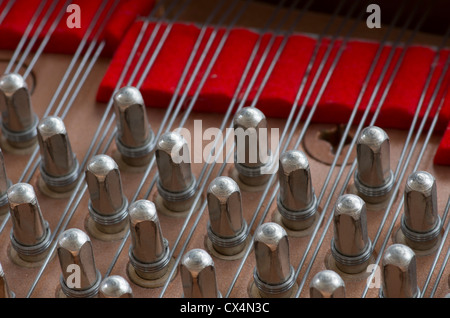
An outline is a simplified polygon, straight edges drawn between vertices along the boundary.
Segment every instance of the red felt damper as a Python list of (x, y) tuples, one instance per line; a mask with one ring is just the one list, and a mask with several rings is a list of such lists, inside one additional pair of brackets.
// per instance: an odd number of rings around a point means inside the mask
[[(97, 39), (105, 41), (105, 46), (102, 52), (102, 56), (112, 56), (115, 50), (131, 24), (135, 21), (138, 16), (145, 16), (151, 11), (154, 1), (150, 0), (124, 0), (116, 2), (103, 0), (75, 0), (70, 2), (54, 0), (16, 0), (0, 25), (0, 49), (15, 50), (32, 22), (35, 21), (27, 39), (31, 39), (37, 30), (41, 30), (33, 50), (37, 49), (47, 35), (51, 33), (48, 43), (45, 47), (44, 52), (71, 54), (75, 52), (86, 33), (91, 27), (91, 23), (97, 15), (99, 20), (94, 24), (88, 40), (92, 41), (100, 27), (104, 30)], [(80, 18), (80, 28), (69, 28), (71, 22), (77, 22), (73, 20), (75, 11), (68, 9), (67, 4), (74, 4), (79, 6)], [(1, 13), (9, 1), (4, 1), (0, 7)], [(62, 17), (58, 24), (54, 22), (62, 13)], [(104, 25), (101, 21), (108, 21)], [(25, 45), (29, 44), (28, 40)], [(53, 32), (48, 32), (53, 29)]]
[[(269, 117), (287, 117), (293, 106), (297, 104), (297, 112), (304, 105), (303, 121), (314, 110), (311, 121), (325, 123), (347, 123), (357, 103), (358, 107), (354, 123), (358, 123), (366, 109), (370, 107), (366, 121), (367, 125), (371, 122), (377, 106), (382, 106), (374, 124), (386, 128), (408, 129), (419, 106), (419, 123), (431, 102), (432, 106), (427, 126), (436, 112), (436, 99), (432, 97), (450, 51), (444, 49), (439, 56), (434, 48), (419, 46), (393, 48), (389, 46), (383, 47), (377, 64), (368, 78), (369, 71), (379, 49), (379, 43), (359, 40), (350, 40), (342, 47), (342, 40), (334, 41), (323, 39), (320, 43), (315, 37), (299, 34), (290, 35), (287, 41), (280, 36), (273, 39), (271, 34), (260, 35), (254, 31), (236, 27), (228, 33), (224, 30), (215, 31), (208, 29), (204, 36), (178, 96), (177, 103), (184, 109), (193, 106), (193, 110), (223, 113), (232, 105), (235, 110), (244, 98), (246, 106), (257, 100), (256, 106)], [(139, 22), (132, 26), (118, 48), (99, 88), (97, 98), (101, 102), (108, 102), (119, 86), (141, 84), (140, 89), (148, 107), (169, 107), (197, 40), (202, 33), (198, 27), (192, 24), (177, 23), (170, 25)], [(450, 118), (450, 97), (444, 103), (437, 122), (436, 131), (444, 131)], [(148, 70), (141, 66), (136, 74), (130, 77), (146, 46), (150, 48), (142, 63)], [(133, 49), (137, 45), (137, 53), (128, 71), (123, 69)], [(146, 28), (142, 43), (135, 43), (144, 24)], [(226, 33), (226, 43), (217, 56), (216, 51)], [(163, 46), (158, 45), (163, 34), (168, 35)], [(194, 69), (202, 55), (202, 65), (198, 70)], [(311, 60), (313, 60), (309, 76), (305, 76)], [(446, 81), (450, 78), (450, 73), (445, 69), (444, 77)], [(250, 58), (254, 58), (249, 70), (247, 66)], [(268, 69), (272, 69), (270, 76), (266, 77)], [(157, 48), (156, 59), (152, 54)], [(437, 61), (435, 69), (433, 63), (436, 57)], [(276, 53), (282, 48), (281, 55)], [(149, 39), (155, 42), (149, 44)]]

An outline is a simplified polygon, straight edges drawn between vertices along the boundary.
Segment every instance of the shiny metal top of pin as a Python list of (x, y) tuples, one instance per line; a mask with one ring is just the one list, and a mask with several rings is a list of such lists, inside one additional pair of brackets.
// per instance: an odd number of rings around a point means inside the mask
[(210, 255), (203, 249), (196, 248), (189, 251), (182, 257), (180, 265), (180, 272), (182, 281), (184, 296), (186, 298), (215, 298), (220, 297), (220, 292), (218, 291), (216, 277), (214, 262)]
[(60, 117), (54, 116), (49, 116), (42, 119), (39, 124), (38, 127), (40, 134), (44, 139), (48, 137), (51, 137), (56, 134), (64, 134), (67, 132), (64, 123)]
[(210, 184), (208, 189), (208, 193), (212, 194), (218, 200), (223, 203), (226, 202), (233, 193), (240, 192), (240, 189), (237, 183), (232, 179), (228, 177), (221, 176), (214, 179)]
[(357, 169), (358, 180), (361, 184), (360, 187), (377, 188), (382, 187), (387, 183), (391, 183), (392, 176), (392, 172), (390, 168), (390, 142), (389, 137), (384, 130), (376, 126), (370, 126), (363, 129), (357, 141), (357, 153), (358, 171)]
[(281, 164), (283, 168), (283, 172), (288, 175), (293, 172), (300, 170), (310, 169), (309, 168), (309, 164), (308, 160), (306, 156), (302, 151), (296, 150), (291, 150), (284, 152), (280, 157), (280, 164)]
[(18, 74), (14, 73), (10, 73), (8, 74), (4, 74), (4, 75), (0, 77), (0, 90), (4, 92), (5, 94), (10, 96), (12, 94), (22, 87), (27, 87), (26, 83), (22, 76)]
[(393, 244), (385, 250), (382, 261), (382, 272), (383, 276), (382, 287), (380, 290), (380, 296), (388, 298), (414, 298), (420, 296), (420, 291), (417, 282), (417, 272), (416, 257), (414, 251), (408, 246), (401, 244)]
[[(192, 173), (191, 168), (189, 150), (188, 144), (182, 135), (176, 132), (165, 132), (159, 139), (156, 146), (155, 154), (159, 175), (159, 183), (158, 183), (160, 194), (165, 197), (170, 201), (170, 197), (175, 193), (183, 193), (187, 191), (188, 193), (182, 197), (191, 198), (195, 191), (195, 179)], [(183, 198), (176, 198), (176, 200), (180, 200)]]
[(407, 191), (415, 191), (420, 192), (427, 195), (431, 195), (431, 193), (435, 184), (435, 178), (429, 173), (425, 171), (419, 171), (412, 173), (408, 178), (406, 183), (407, 189)]
[(364, 201), (359, 197), (355, 195), (351, 194), (347, 194), (342, 196), (337, 200), (335, 208), (335, 215), (345, 214), (350, 215), (353, 217), (358, 218), (361, 216), (361, 212), (363, 209), (365, 205)]
[(36, 134), (36, 127), (38, 122), (38, 118), (32, 109), (30, 95), (25, 81), (21, 75), (13, 73), (5, 74), (0, 78), (0, 107), (2, 114), (2, 132), (6, 140), (14, 147), (21, 148), (25, 148), (35, 144)]
[(438, 214), (437, 189), (436, 182), (434, 176), (425, 171), (415, 171), (407, 178), (404, 194), (404, 212), (401, 223), (401, 228), (406, 240), (407, 245), (415, 249), (421, 250), (425, 250), (429, 249), (436, 244), (441, 233), (442, 223), (440, 216)]
[[(75, 228), (71, 228), (64, 231), (58, 238), (57, 252), (61, 269), (60, 285), (64, 294), (72, 298), (85, 298), (97, 296), (101, 281), (101, 275), (96, 266), (94, 256), (92, 243), (88, 235), (80, 229)], [(74, 284), (72, 275), (75, 270), (79, 275), (76, 285)]]
[(340, 275), (335, 272), (331, 270), (323, 270), (316, 274), (312, 279), (310, 283), (310, 298), (345, 298), (345, 284), (343, 280)]
[[(308, 159), (304, 153), (298, 150), (290, 150), (281, 154), (279, 161), (278, 177), (280, 186), (279, 205), (280, 213), (289, 219), (293, 219), (294, 220), (298, 218), (303, 219), (310, 217), (315, 211), (317, 207), (310, 207), (316, 201), (312, 181)], [(312, 212), (301, 216), (290, 213), (292, 211), (302, 211), (309, 208), (312, 208)]]
[(114, 96), (114, 105), (117, 118), (117, 129), (116, 144), (119, 151), (126, 162), (134, 166), (139, 166), (148, 163), (154, 147), (154, 135), (147, 117), (146, 107), (142, 96), (140, 92), (136, 87), (130, 86), (125, 86), (118, 90)]
[(64, 249), (75, 254), (79, 252), (84, 245), (88, 242), (90, 242), (90, 238), (86, 233), (79, 229), (73, 228), (74, 229), (69, 229), (62, 233), (63, 234), (59, 237), (58, 244), (59, 247)]
[(201, 249), (193, 249), (186, 253), (183, 257), (181, 263), (184, 266), (193, 272), (198, 272), (209, 266), (214, 266), (214, 262), (211, 256), (205, 250)]
[(110, 157), (106, 155), (95, 155), (89, 162), (87, 168), (87, 170), (91, 172), (100, 178), (105, 177), (110, 172), (119, 168), (116, 162)]
[(252, 107), (243, 107), (234, 117), (234, 127), (237, 128), (249, 129), (250, 128), (265, 128), (267, 124), (266, 122), (266, 118), (262, 111), (256, 108)]
[(127, 280), (121, 276), (117, 275), (112, 275), (104, 279), (101, 284), (99, 290), (99, 298), (133, 298), (133, 293), (131, 287)]
[(367, 227), (366, 211), (365, 202), (358, 196), (351, 194), (346, 194), (338, 198), (335, 206), (334, 219), (335, 230), (333, 242), (338, 252), (346, 256), (355, 256), (359, 255), (365, 251), (370, 243), (368, 236)]
[(12, 185), (8, 190), (8, 196), (11, 207), (15, 207), (15, 206), (28, 203), (33, 204), (37, 203), (37, 198), (34, 189), (31, 184), (25, 183), (19, 183)]
[(78, 162), (72, 150), (67, 131), (63, 121), (60, 117), (54, 116), (49, 116), (42, 119), (39, 123), (37, 128), (38, 134), (38, 138), (41, 156), (41, 177), (50, 189), (59, 192), (64, 192), (72, 189), (79, 176), (80, 171)]
[(124, 108), (137, 104), (144, 104), (144, 101), (142, 96), (140, 92), (136, 87), (130, 86), (125, 86), (120, 89), (114, 96), (114, 101), (116, 106), (121, 108), (122, 107), (126, 107)]
[(133, 222), (154, 221), (158, 219), (156, 208), (153, 202), (146, 200), (138, 200), (130, 205), (129, 208), (129, 213), (130, 217)]

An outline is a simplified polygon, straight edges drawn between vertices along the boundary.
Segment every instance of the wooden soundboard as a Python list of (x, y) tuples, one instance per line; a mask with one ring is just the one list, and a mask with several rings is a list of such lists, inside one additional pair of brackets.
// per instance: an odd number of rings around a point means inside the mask
[[(101, 57), (95, 64), (65, 120), (73, 150), (82, 162), (104, 112), (106, 105), (95, 101), (99, 84), (111, 60)], [(54, 54), (42, 54), (27, 81), (33, 89), (32, 102), (36, 113), (41, 118), (70, 62), (71, 56)], [(319, 139), (318, 132), (335, 128), (333, 124), (311, 124), (300, 148), (307, 153), (310, 161), (313, 183), (317, 194), (322, 190), (330, 165), (325, 162), (333, 157), (328, 142)], [(9, 239), (12, 222), (8, 222), (0, 235), (0, 259), (10, 287), (18, 298), (26, 297), (33, 281), (40, 270), (40, 266), (31, 267), (16, 263), (12, 260)], [(214, 257), (219, 290), (225, 296), (233, 279), (238, 273), (238, 277), (229, 297), (234, 298), (249, 298), (248, 287), (252, 279), (255, 264), (254, 255), (250, 252), (239, 274), (237, 271), (242, 259), (226, 260)], [(303, 279), (306, 265), (313, 263), (300, 297), (309, 298), (309, 282), (314, 274), (329, 267), (330, 241), (333, 235), (333, 226), (329, 227), (315, 259), (311, 259), (318, 240), (323, 231), (345, 178), (338, 182), (337, 190), (330, 194), (331, 186), (326, 190), (321, 207), (328, 197), (332, 197), (330, 206), (324, 211), (325, 215), (298, 279)], [(433, 134), (419, 167), (433, 174), (437, 181), (439, 214), (443, 214), (449, 196), (450, 180), (450, 167), (433, 165), (433, 157), (442, 136)], [(241, 188), (245, 220), (250, 221), (255, 212), (259, 214), (249, 233), (253, 233), (259, 223), (273, 220), (276, 202), (269, 202), (269, 195), (262, 197), (263, 191), (249, 192)], [(30, 183), (36, 188), (41, 209), (51, 229), (55, 228), (68, 204), (70, 198), (50, 196), (39, 189), (39, 171), (32, 176)], [(61, 272), (57, 255), (53, 255), (30, 297), (54, 298), (57, 294)], [(96, 264), (102, 275), (107, 271), (122, 242), (120, 237), (110, 241), (104, 241), (92, 236)], [(161, 288), (143, 288), (133, 283), (127, 275), (129, 238), (110, 274), (124, 276), (130, 283), (135, 297), (150, 298), (160, 297)], [(3, 147), (8, 176), (13, 183), (18, 181), (31, 154)], [(401, 200), (404, 186), (401, 185), (394, 205), (388, 215), (374, 254), (376, 257), (385, 237), (391, 245), (401, 218), (392, 219)], [(133, 168), (120, 164), (124, 191), (129, 200), (135, 196), (145, 169)], [(273, 9), (272, 5), (255, 2), (251, 6), (247, 12), (242, 26), (256, 28), (262, 26)], [(159, 214), (162, 230), (170, 245), (176, 240), (186, 219)], [(184, 251), (194, 248), (206, 248), (205, 242), (208, 213), (205, 209)], [(88, 195), (86, 191), (66, 227), (86, 230), (86, 218), (88, 214)], [(179, 20), (202, 21), (214, 1), (197, 1), (193, 1)], [(301, 237), (289, 236), (291, 262), (296, 270), (312, 235)], [(391, 164), (394, 169), (406, 140), (407, 131), (387, 129), (391, 142)], [(350, 298), (361, 298), (368, 272), (357, 276), (343, 275), (346, 285), (346, 295)], [(312, 33), (326, 22), (327, 14), (309, 12), (297, 28), (303, 32)], [(204, 127), (221, 127), (222, 115), (207, 113), (193, 112), (184, 127), (193, 129), (194, 120), (201, 119)], [(418, 255), (417, 262), (419, 288), (423, 286), (436, 255), (432, 253), (428, 255)], [(370, 211), (367, 216), (369, 237), (374, 238), (384, 215), (384, 211)], [(177, 272), (162, 298), (182, 298), (181, 279)], [(450, 270), (448, 263), (434, 297), (443, 298), (449, 291), (448, 279)], [(148, 108), (148, 115), (152, 128), (157, 130), (166, 110)], [(384, 29), (368, 31), (363, 23), (354, 36), (379, 40)], [(154, 167), (136, 198), (154, 200), (156, 186), (152, 189), (149, 196), (144, 197), (155, 173)], [(437, 261), (436, 267), (431, 277), (431, 285), (434, 283), (450, 243), (448, 238)], [(417, 43), (435, 44), (441, 39), (439, 35), (418, 34)], [(0, 54), (0, 72), (4, 69), (13, 52), (3, 50)], [(269, 127), (284, 128), (285, 119), (268, 118)], [(183, 244), (198, 214), (194, 213), (181, 240)], [(105, 153), (117, 158), (116, 148), (113, 141)], [(368, 289), (367, 298), (377, 298), (379, 289)], [(193, 163), (192, 168), (196, 176), (201, 170), (202, 164)], [(396, 224), (390, 237), (387, 233), (391, 221)], [(417, 149), (421, 149), (425, 136), (425, 132), (418, 142)], [(179, 255), (182, 244), (178, 244), (174, 257)], [(218, 164), (210, 178), (217, 177)], [(228, 165), (223, 174), (228, 175), (232, 165)], [(334, 179), (340, 167), (338, 165), (332, 175)], [(263, 207), (256, 212), (260, 200)], [(428, 297), (430, 286), (423, 297)], [(267, 216), (260, 218), (267, 209)], [(417, 157), (416, 151), (411, 162)], [(298, 127), (298, 135), (303, 124)]]

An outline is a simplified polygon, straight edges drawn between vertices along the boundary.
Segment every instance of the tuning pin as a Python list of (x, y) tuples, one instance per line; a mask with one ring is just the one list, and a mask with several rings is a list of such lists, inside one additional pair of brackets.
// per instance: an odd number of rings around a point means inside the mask
[(9, 212), (9, 206), (7, 194), (7, 191), (11, 185), (11, 181), (9, 180), (7, 176), (4, 158), (2, 150), (0, 148), (0, 217), (4, 216), (5, 215)]
[(163, 134), (158, 141), (156, 147), (155, 154), (159, 177), (157, 184), (158, 192), (162, 199), (165, 207), (170, 211), (177, 212), (182, 212), (188, 210), (191, 206), (193, 202), (197, 188), (197, 182), (191, 170), (190, 158), (188, 145), (185, 139), (177, 132), (168, 132)]
[(40, 170), (42, 179), (48, 188), (55, 192), (66, 192), (73, 189), (80, 174), (78, 161), (72, 150), (69, 138), (64, 123), (61, 118), (54, 116), (49, 116), (41, 120), (37, 128), (39, 145), (41, 156), (41, 161)]
[(309, 227), (313, 224), (317, 210), (317, 201), (312, 183), (309, 163), (303, 152), (296, 150), (292, 150), (284, 153), (280, 156), (279, 162), (278, 179), (279, 179), (280, 191), (277, 202), (277, 206), (282, 218), (283, 225), (292, 230), (303, 230)]
[(41, 212), (35, 192), (32, 186), (27, 183), (18, 183), (11, 186), (7, 192), (12, 222), (13, 226), (10, 234), (11, 245), (20, 258), (28, 262), (36, 262), (41, 260), (46, 256), (48, 248), (51, 242), (51, 232), (47, 221), (45, 221)]
[(114, 105), (117, 121), (117, 125), (116, 146), (121, 155), (124, 162), (132, 166), (142, 166), (148, 164), (152, 156), (154, 147), (154, 134), (148, 121), (146, 109), (143, 98), (140, 92), (137, 88), (131, 86), (127, 86), (121, 88), (114, 96)]
[(264, 298), (286, 298), (291, 296), (295, 282), (295, 277), (293, 268), (290, 262), (289, 243), (287, 234), (283, 227), (275, 223), (269, 222), (261, 225), (257, 228), (254, 234), (254, 249), (256, 261), (256, 265), (253, 276), (255, 285), (259, 291), (260, 296)]
[(346, 194), (338, 198), (335, 206), (334, 217), (334, 237), (331, 244), (331, 251), (337, 266), (341, 271), (350, 274), (355, 274), (363, 271), (367, 266), (372, 254), (372, 245), (370, 239), (368, 238), (366, 212), (365, 202), (358, 196), (351, 194)]
[(246, 240), (248, 236), (247, 224), (243, 217), (241, 199), (241, 195), (239, 187), (235, 181), (228, 177), (222, 176), (214, 179), (209, 186), (207, 193), (208, 208), (209, 212), (208, 236), (212, 243), (213, 248), (220, 254), (229, 256), (238, 254), (244, 249)]
[(6, 276), (0, 263), (0, 298), (15, 298), (15, 296), (14, 292), (11, 291), (7, 282)]
[(123, 193), (122, 184), (119, 168), (115, 161), (110, 157), (106, 155), (95, 155), (88, 163), (85, 174), (87, 184), (90, 195), (89, 206), (89, 213), (99, 231), (110, 234), (121, 232), (128, 224), (128, 210), (128, 201)]
[(210, 255), (205, 251), (201, 249), (193, 249), (186, 253), (181, 260), (180, 271), (184, 295), (185, 298), (220, 298), (221, 296), (217, 286), (216, 275), (214, 263)]
[(401, 244), (393, 244), (387, 248), (383, 256), (382, 265), (382, 287), (380, 290), (380, 297), (385, 298), (413, 298), (420, 297), (420, 291), (417, 284), (417, 279), (416, 256), (412, 249), (405, 245)]
[(155, 206), (152, 201), (144, 200), (139, 200), (130, 205), (129, 210), (129, 218), (132, 243), (129, 250), (129, 256), (130, 262), (139, 277), (148, 280), (154, 280), (160, 278), (167, 272), (170, 259), (170, 251), (168, 241), (163, 237), (158, 217)]
[(235, 137), (235, 169), (237, 170), (240, 181), (249, 186), (257, 186), (265, 184), (269, 180), (271, 173), (272, 159), (270, 155), (267, 127), (267, 121), (265, 116), (259, 109), (252, 107), (244, 107), (235, 114), (233, 121)]
[(4, 74), (0, 79), (0, 109), (2, 113), (2, 121), (1, 126), (3, 135), (8, 143), (15, 148), (26, 148), (36, 144), (36, 129), (38, 122), (38, 118), (32, 109), (29, 90), (24, 79), (21, 75), (14, 73), (9, 74)]
[(335, 272), (331, 270), (323, 270), (316, 274), (312, 279), (310, 285), (310, 298), (345, 298), (345, 284), (341, 277)]
[(133, 293), (130, 284), (121, 276), (116, 275), (112, 275), (104, 279), (100, 285), (98, 294), (99, 298), (133, 298)]
[(102, 279), (100, 272), (97, 270), (94, 257), (92, 244), (88, 235), (79, 229), (73, 228), (67, 230), (62, 233), (58, 240), (57, 251), (62, 272), (60, 282), (62, 292), (69, 298), (89, 298), (97, 296)]
[(441, 234), (442, 225), (437, 210), (437, 192), (435, 179), (430, 173), (423, 171), (418, 171), (411, 174), (407, 180), (404, 193), (404, 212), (401, 223), (401, 229), (405, 237), (407, 245), (416, 250), (427, 250), (436, 245)]
[(364, 128), (357, 140), (357, 170), (355, 171), (354, 184), (358, 195), (368, 204), (379, 204), (386, 201), (390, 196), (394, 183), (394, 178), (393, 173), (390, 167), (390, 142), (389, 137), (385, 131), (378, 127), (374, 126)]

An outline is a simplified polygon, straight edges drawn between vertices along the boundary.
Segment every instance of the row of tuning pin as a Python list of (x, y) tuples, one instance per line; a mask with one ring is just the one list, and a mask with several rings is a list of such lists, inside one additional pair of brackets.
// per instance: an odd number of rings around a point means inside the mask
[[(256, 265), (254, 280), (258, 295), (266, 297), (282, 297), (290, 294), (295, 283), (292, 267), (289, 262), (288, 241), (286, 231), (303, 231), (312, 226), (317, 218), (318, 209), (307, 158), (301, 151), (293, 150), (280, 155), (278, 174), (280, 191), (277, 202), (278, 223), (263, 224), (254, 234)], [(130, 207), (122, 191), (119, 168), (114, 160), (106, 155), (97, 155), (88, 163), (86, 170), (86, 180), (90, 194), (89, 214), (97, 231), (107, 234), (114, 234), (124, 230), (129, 222), (133, 243), (129, 253), (131, 269), (140, 280), (151, 281), (163, 277), (170, 263), (168, 245), (161, 232), (153, 203), (149, 201), (137, 201)], [(358, 168), (349, 194), (338, 198), (335, 208), (335, 233), (331, 249), (337, 268), (345, 273), (354, 274), (366, 269), (373, 250), (366, 228), (366, 204), (377, 207), (388, 200), (394, 184), (394, 177), (390, 167), (389, 138), (383, 130), (377, 127), (368, 127), (359, 135), (357, 147)], [(156, 141), (146, 116), (144, 101), (139, 91), (133, 87), (124, 87), (115, 94), (114, 101), (118, 126), (116, 145), (123, 161), (132, 166), (144, 166), (149, 163), (154, 153), (159, 173), (157, 186), (160, 203), (159, 208), (178, 213), (188, 210), (192, 204), (198, 186), (189, 163), (177, 161), (173, 154), (188, 153), (189, 147), (182, 136), (174, 132), (165, 133)], [(80, 170), (61, 119), (53, 116), (45, 118), (39, 123), (32, 112), (24, 83), (17, 74), (2, 77), (0, 87), (4, 95), (2, 130), (9, 144), (14, 147), (30, 146), (30, 140), (37, 137), (41, 152), (41, 183), (51, 191), (60, 192), (70, 191), (79, 178)], [(247, 162), (250, 137), (244, 146), (243, 160), (235, 162), (236, 178), (220, 177), (211, 182), (207, 195), (210, 218), (207, 231), (212, 250), (221, 255), (237, 255), (248, 245), (248, 229), (242, 214), (240, 186), (258, 187), (269, 181), (270, 174), (262, 172), (269, 162)], [(26, 183), (9, 186), (4, 172), (4, 204), (9, 203), (13, 224), (11, 242), (19, 257), (28, 262), (42, 258), (49, 245), (50, 230), (41, 213), (32, 187)], [(441, 224), (437, 211), (436, 186), (434, 179), (428, 172), (415, 172), (409, 177), (405, 191), (405, 210), (401, 226), (406, 244), (401, 248), (430, 249), (439, 239)], [(212, 262), (203, 251), (194, 250), (197, 256), (187, 255), (181, 265), (185, 270), (180, 270), (182, 278), (191, 282), (182, 284), (190, 288), (184, 292), (187, 297), (206, 296), (204, 290), (219, 292), (214, 288), (204, 288), (189, 266), (192, 260), (212, 266)], [(253, 129), (267, 128), (266, 118), (257, 108), (244, 108), (234, 116), (234, 128)], [(93, 270), (88, 281), (85, 296), (98, 289), (100, 279), (97, 271)], [(413, 282), (407, 282), (411, 290), (401, 290), (402, 296), (417, 296)], [(396, 261), (411, 264), (410, 270), (415, 271), (414, 259)], [(28, 119), (30, 126), (15, 127), (16, 122), (24, 123)], [(65, 295), (75, 295), (70, 288), (63, 288)], [(409, 273), (402, 279), (411, 279), (416, 273)], [(29, 114), (23, 118), (13, 118), (18, 114)], [(141, 228), (152, 229), (144, 235)], [(385, 287), (384, 296), (392, 296)], [(262, 142), (255, 134), (257, 146)], [(62, 269), (67, 265), (60, 257)], [(33, 231), (22, 231), (28, 225)], [(402, 252), (404, 257), (413, 254)], [(26, 215), (22, 210), (32, 212)], [(269, 251), (276, 251), (271, 257)], [(89, 266), (94, 268), (92, 259)], [(214, 272), (208, 269), (209, 276)]]

